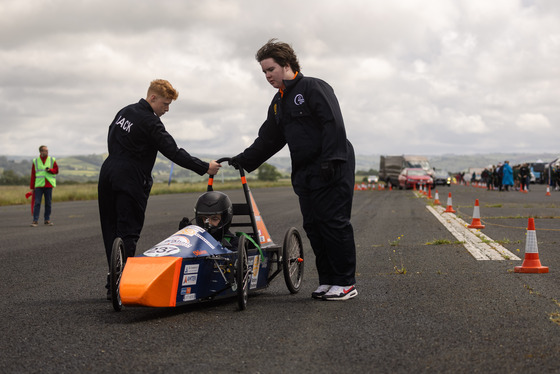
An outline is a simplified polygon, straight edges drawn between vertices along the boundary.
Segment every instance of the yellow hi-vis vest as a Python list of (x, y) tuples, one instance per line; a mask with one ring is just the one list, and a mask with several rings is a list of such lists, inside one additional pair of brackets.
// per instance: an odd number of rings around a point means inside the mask
[(48, 180), (50, 184), (54, 187), (56, 187), (56, 176), (53, 174), (46, 171), (46, 167), (53, 168), (55, 160), (55, 158), (48, 156), (45, 161), (45, 163), (43, 163), (40, 157), (34, 159), (33, 161), (35, 168), (35, 187), (40, 188), (45, 186), (45, 180)]

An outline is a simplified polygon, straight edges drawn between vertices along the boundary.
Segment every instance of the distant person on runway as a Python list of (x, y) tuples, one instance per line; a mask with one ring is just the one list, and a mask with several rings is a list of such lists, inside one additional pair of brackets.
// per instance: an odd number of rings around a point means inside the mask
[(509, 161), (506, 160), (503, 166), (502, 167), (502, 184), (505, 190), (505, 191), (509, 191), (509, 187), (514, 185), (513, 172), (513, 171), (510, 165), (509, 166)]
[(34, 203), (33, 210), (33, 220), (30, 227), (37, 227), (39, 219), (41, 203), (44, 195), (45, 204), (44, 217), (44, 224), (48, 226), (54, 225), (50, 218), (52, 210), (52, 194), (53, 190), (56, 186), (56, 176), (59, 172), (57, 163), (55, 158), (49, 156), (48, 146), (42, 145), (39, 147), (40, 157), (33, 159), (30, 184), (30, 187), (33, 191), (33, 199)]
[(530, 175), (530, 171), (528, 163), (523, 163), (519, 170), (519, 178), (521, 191), (524, 191), (525, 189), (529, 190)]

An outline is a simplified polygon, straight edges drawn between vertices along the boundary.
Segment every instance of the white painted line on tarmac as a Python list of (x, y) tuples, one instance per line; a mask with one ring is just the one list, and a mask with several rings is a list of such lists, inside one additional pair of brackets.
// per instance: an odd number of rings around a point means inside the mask
[(478, 230), (467, 228), (467, 223), (452, 213), (442, 213), (446, 210), (440, 206), (426, 206), (429, 211), (452, 233), (458, 241), (461, 241), (472, 256), (477, 260), (521, 260), (521, 259), (493, 240)]

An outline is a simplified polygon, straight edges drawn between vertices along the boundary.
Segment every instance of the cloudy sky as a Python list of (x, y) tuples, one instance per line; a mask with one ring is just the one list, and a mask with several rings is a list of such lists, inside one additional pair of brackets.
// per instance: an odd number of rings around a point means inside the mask
[(234, 155), (253, 142), (275, 90), (266, 81), (253, 55), (267, 40), (274, 37), (290, 43), (297, 52), (304, 75), (319, 77), (332, 84), (341, 104), (348, 135), (358, 154), (466, 154), (496, 152), (558, 152), (560, 135), (560, 0), (286, 0), (280, 1), (252, 0), (157, 0), (1, 0), (2, 31), (0, 37), (0, 155), (34, 155), (40, 143), (48, 145), (53, 156), (105, 153), (107, 127), (119, 108), (145, 97), (148, 83), (155, 78), (166, 78), (179, 90), (179, 97), (162, 120), (179, 145), (194, 155), (211, 154), (219, 157)]

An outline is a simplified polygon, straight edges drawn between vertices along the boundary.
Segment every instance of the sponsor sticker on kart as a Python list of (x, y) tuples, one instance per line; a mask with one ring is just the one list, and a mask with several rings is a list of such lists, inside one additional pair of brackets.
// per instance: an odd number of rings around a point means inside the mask
[(253, 268), (250, 286), (250, 289), (257, 287), (259, 268), (260, 270), (260, 257), (258, 256), (252, 256), (254, 257), (248, 259), (248, 265), (253, 267), (251, 268)]
[(196, 285), (197, 281), (198, 274), (187, 274), (183, 276), (182, 285), (182, 286), (195, 285)]
[(178, 234), (181, 234), (186, 235), (191, 237), (195, 237), (202, 241), (209, 247), (214, 250), (215, 246), (204, 236), (206, 235), (211, 236), (205, 230), (197, 226), (192, 225), (185, 228), (178, 232)]
[(176, 254), (180, 252), (180, 250), (177, 246), (169, 245), (160, 245), (162, 246), (157, 246), (148, 250), (143, 253), (145, 256), (152, 257), (157, 257), (168, 256)]
[(204, 229), (194, 225), (190, 225), (192, 226), (187, 226), (187, 227), (179, 231), (178, 233), (183, 234), (189, 236), (194, 236), (198, 233), (196, 232), (204, 232)]
[(191, 292), (191, 287), (183, 287), (185, 288), (181, 288), (181, 295), (183, 295), (190, 294)]
[(189, 274), (196, 273), (194, 274), (198, 273), (199, 269), (199, 264), (190, 264), (192, 265), (186, 264), (184, 270), (184, 274)]
[(189, 248), (192, 246), (189, 239), (186, 237), (182, 235), (175, 235), (168, 238), (162, 242), (157, 245), (171, 245), (180, 246), (184, 247)]
[(183, 287), (185, 288), (181, 288), (182, 301), (191, 301), (196, 300), (196, 293), (191, 293), (191, 287)]

